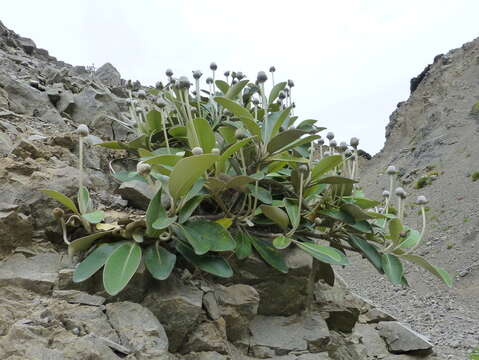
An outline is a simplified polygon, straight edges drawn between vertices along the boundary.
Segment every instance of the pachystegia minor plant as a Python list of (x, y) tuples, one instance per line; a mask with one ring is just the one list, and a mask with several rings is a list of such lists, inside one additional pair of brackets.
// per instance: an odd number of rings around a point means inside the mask
[[(418, 197), (423, 217), (423, 227), (419, 232), (403, 223), (406, 193), (402, 188), (394, 189), (395, 167), (389, 167), (390, 189), (384, 191), (382, 202), (366, 198), (359, 186), (358, 138), (352, 138), (349, 145), (343, 142), (338, 145), (331, 131), (324, 140), (318, 133), (325, 129), (315, 126), (316, 120), (299, 121), (293, 113), (292, 81), (275, 83), (267, 92), (267, 73), (259, 72), (255, 82), (249, 81), (242, 72), (225, 72), (225, 80), (217, 79), (217, 64), (211, 63), (212, 76), (206, 79), (206, 89), (201, 88), (202, 71), (193, 71), (193, 83), (186, 77), (174, 78), (172, 70), (167, 70), (168, 81), (165, 86), (158, 83), (156, 104), (147, 103), (145, 90), (130, 94), (130, 118), (119, 120), (120, 124), (135, 132), (137, 138), (127, 143), (112, 141), (99, 144), (105, 148), (126, 150), (138, 157), (137, 171), (128, 173), (112, 172), (118, 181), (141, 180), (156, 191), (144, 216), (111, 223), (104, 223), (105, 215), (102, 211), (94, 211), (88, 191), (83, 184), (83, 138), (89, 130), (82, 124), (78, 131), (80, 150), (80, 181), (77, 203), (61, 194), (50, 190), (43, 191), (64, 205), (72, 214), (58, 208), (53, 211), (60, 223), (70, 256), (84, 251), (84, 259), (75, 267), (74, 282), (84, 281), (102, 268), (104, 287), (109, 294), (116, 295), (127, 285), (142, 261), (155, 279), (162, 280), (169, 278), (179, 256), (193, 268), (224, 278), (232, 277), (233, 271), (230, 262), (232, 254), (241, 261), (255, 252), (268, 264), (280, 272), (287, 273), (288, 267), (284, 259), (286, 248), (297, 247), (331, 270), (330, 265), (348, 265), (348, 253), (359, 253), (395, 284), (407, 284), (403, 266), (404, 262), (418, 264), (451, 286), (451, 279), (447, 272), (413, 253), (423, 238), (426, 224), (425, 197)], [(67, 228), (83, 227), (84, 236), (70, 240)]]

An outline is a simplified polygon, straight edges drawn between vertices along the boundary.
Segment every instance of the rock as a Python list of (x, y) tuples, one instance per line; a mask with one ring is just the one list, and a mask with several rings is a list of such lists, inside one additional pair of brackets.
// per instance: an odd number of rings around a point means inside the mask
[(38, 149), (38, 147), (24, 139), (21, 139), (15, 146), (12, 152), (12, 154), (24, 159), (28, 157), (32, 157), (33, 159), (43, 156), (42, 152)]
[(58, 278), (58, 270), (61, 264), (61, 259), (60, 255), (50, 253), (46, 253), (27, 258), (21, 254), (16, 254), (8, 258), (0, 263), (0, 285), (4, 287), (8, 285), (22, 287), (26, 289), (31, 290), (40, 294), (49, 294)]
[(408, 353), (426, 354), (431, 353), (433, 345), (428, 340), (428, 339), (398, 322), (394, 321), (390, 321), (388, 322), (379, 322), (377, 326), (380, 335), (385, 341), (390, 352), (397, 354)]
[(105, 301), (104, 297), (93, 295), (88, 294), (88, 293), (76, 290), (53, 290), (53, 297), (64, 300), (70, 303), (82, 304), (96, 306), (102, 305)]
[(0, 241), (0, 251), (5, 252), (10, 251), (19, 246), (25, 246), (31, 244), (33, 233), (32, 219), (18, 210), (18, 206), (4, 203), (0, 203), (0, 234), (2, 234), (2, 238)]
[(216, 320), (220, 318), (221, 316), (220, 310), (214, 293), (213, 291), (208, 291), (210, 292), (205, 293), (203, 297), (203, 306), (212, 320)]
[(121, 302), (117, 303), (111, 303), (106, 306), (106, 310), (109, 321), (118, 333), (122, 344), (123, 345), (133, 350), (138, 359), (156, 359), (160, 360), (162, 356), (166, 359), (168, 348), (168, 340), (164, 328), (151, 311), (139, 304), (128, 302)]
[(188, 354), (184, 356), (183, 360), (228, 360), (232, 359), (228, 356), (220, 354), (216, 352), (202, 352), (198, 353), (194, 353)]
[(220, 314), (225, 320), (228, 339), (233, 342), (240, 339), (248, 334), (248, 326), (251, 320), (257, 315), (260, 298), (258, 292), (252, 286), (241, 284), (237, 284), (226, 287), (221, 286), (216, 289), (214, 293), (220, 309)]
[(121, 85), (121, 76), (118, 70), (110, 63), (106, 63), (96, 70), (95, 74), (98, 79), (104, 84), (108, 86), (115, 87), (117, 87)]
[(19, 44), (28, 55), (32, 55), (34, 50), (36, 47), (36, 45), (32, 39), (21, 37), (19, 37), (18, 40)]
[(121, 184), (117, 191), (117, 193), (121, 195), (123, 199), (128, 201), (129, 205), (141, 209), (146, 210), (150, 201), (155, 194), (155, 189), (150, 185), (144, 182), (137, 180), (131, 180), (133, 181), (128, 181)]
[(202, 299), (203, 295), (202, 291), (193, 286), (185, 284), (174, 276), (170, 276), (168, 280), (160, 283), (146, 295), (143, 305), (150, 309), (153, 313), (163, 325), (170, 340), (169, 352), (176, 352), (186, 339), (186, 335), (193, 330), (198, 323), (202, 312)]
[(61, 90), (57, 88), (47, 88), (46, 91), (46, 93), (51, 102), (54, 106), (56, 106), (61, 97)]
[(188, 337), (187, 341), (181, 348), (180, 352), (184, 354), (192, 352), (208, 352), (212, 351), (223, 354), (226, 354), (228, 350), (228, 346), (226, 338), (226, 331), (224, 319), (220, 318), (215, 321), (209, 321), (201, 323)]
[(56, 103), (57, 110), (58, 110), (60, 114), (65, 113), (69, 115), (71, 117), (73, 114), (75, 108), (75, 104), (74, 97), (71, 91), (62, 91), (62, 92), (59, 99)]
[(251, 322), (249, 327), (252, 335), (251, 344), (257, 346), (263, 346), (274, 350), (276, 355), (285, 355), (293, 351), (303, 351), (308, 350), (315, 353), (325, 351), (325, 347), (329, 341), (329, 331), (326, 323), (317, 312), (303, 317), (292, 316), (288, 317), (274, 316), (264, 316), (258, 315)]
[(381, 359), (389, 355), (389, 352), (383, 339), (379, 335), (374, 326), (375, 325), (363, 324), (357, 324), (354, 329), (354, 333), (358, 336), (360, 342), (366, 347), (368, 356), (372, 358), (377, 358)]

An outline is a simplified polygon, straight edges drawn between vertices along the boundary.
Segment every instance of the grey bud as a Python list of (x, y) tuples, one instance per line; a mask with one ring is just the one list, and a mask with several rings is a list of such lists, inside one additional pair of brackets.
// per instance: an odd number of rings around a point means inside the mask
[(194, 147), (192, 150), (193, 155), (199, 155), (203, 154), (203, 149), (200, 147)]
[(318, 139), (318, 143), (317, 141), (318, 145), (322, 146), (323, 145), (324, 145), (325, 142), (324, 139), (320, 138), (322, 139)]
[(241, 72), (237, 72), (236, 77), (237, 79), (241, 81), (244, 77), (245, 78), (246, 75)]
[(340, 142), (339, 149), (341, 152), (345, 152), (348, 148), (348, 147), (347, 143), (343, 141), (344, 142)]
[(214, 62), (213, 61), (210, 65), (210, 69), (213, 71), (216, 71), (218, 67), (216, 63)]
[(423, 195), (419, 195), (417, 198), (416, 203), (420, 205), (424, 205), (428, 203), (428, 202), (427, 198)]
[(82, 137), (87, 137), (89, 135), (89, 131), (88, 127), (84, 124), (80, 124), (77, 128), (77, 133)]
[(138, 174), (142, 176), (146, 176), (150, 174), (151, 170), (151, 165), (148, 164), (143, 162), (139, 162), (137, 165), (137, 170)]
[(142, 89), (138, 90), (137, 94), (139, 98), (144, 99), (146, 98), (146, 91)]
[(268, 78), (267, 77), (266, 73), (263, 71), (259, 71), (257, 75), (257, 79), (258, 83), (262, 83), (266, 82)]
[(156, 101), (157, 106), (162, 109), (163, 108), (167, 106), (167, 102), (164, 99), (160, 97), (158, 97), (158, 99)]
[(172, 77), (173, 75), (173, 71), (171, 69), (167, 69), (165, 73), (168, 77)]
[(216, 148), (213, 148), (211, 152), (212, 152), (213, 155), (220, 155), (220, 149)]
[(230, 71), (225, 71), (224, 74), (225, 77), (229, 77), (230, 75)]
[(288, 78), (288, 82), (287, 82), (289, 87), (291, 88), (295, 86), (293, 80), (289, 79)]
[(390, 196), (390, 192), (386, 190), (385, 189), (382, 193), (382, 196), (385, 198), (389, 198)]
[(281, 100), (284, 100), (286, 97), (286, 95), (284, 91), (282, 91), (278, 94), (278, 98)]
[(189, 77), (183, 76), (182, 75), (179, 79), (179, 84), (180, 88), (187, 89), (189, 88), (191, 84), (188, 78)]
[(350, 144), (353, 148), (357, 148), (359, 144), (359, 139), (356, 137), (352, 137), (350, 140)]
[(336, 140), (330, 140), (329, 145), (334, 148), (335, 146), (336, 148), (337, 144)]
[(203, 74), (202, 73), (200, 70), (197, 70), (192, 72), (193, 73), (193, 77), (195, 80), (199, 80)]
[(298, 172), (304, 174), (302, 175), (306, 175), (308, 173), (308, 169), (309, 170), (307, 165), (303, 164), (302, 163), (299, 167), (298, 165)]
[(390, 175), (395, 175), (397, 172), (396, 167), (392, 165), (388, 167), (386, 171), (387, 174)]
[(405, 199), (407, 195), (407, 194), (403, 188), (401, 187), (399, 187), (395, 189), (395, 195), (401, 198), (401, 199)]
[(257, 98), (253, 98), (252, 101), (255, 106), (258, 106), (259, 104), (259, 99)]
[(350, 149), (346, 149), (346, 151), (344, 153), (347, 158), (351, 157), (353, 154), (352, 150)]
[(163, 85), (159, 80), (157, 83), (156, 81), (155, 87), (156, 89), (161, 90), (163, 89)]
[(334, 139), (335, 136), (333, 132), (328, 132), (326, 136), (327, 138), (327, 139), (331, 140)]
[(206, 83), (208, 84), (212, 84), (213, 82), (213, 78), (209, 77), (206, 79)]
[(272, 66), (269, 68), (269, 72), (274, 73), (276, 70), (274, 66)]
[(240, 128), (235, 131), (235, 137), (239, 140), (243, 139), (247, 137), (247, 135), (245, 131), (242, 129)]

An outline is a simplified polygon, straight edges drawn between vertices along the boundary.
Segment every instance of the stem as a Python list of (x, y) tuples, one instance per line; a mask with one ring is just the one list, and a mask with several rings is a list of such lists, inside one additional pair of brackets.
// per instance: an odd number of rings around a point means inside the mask
[(79, 188), (80, 190), (83, 186), (83, 137), (81, 136), (79, 136)]
[(422, 220), (422, 228), (418, 242), (412, 247), (411, 248), (407, 250), (406, 254), (408, 254), (415, 250), (419, 245), (420, 244), (425, 232), (426, 226), (426, 213), (425, 208), (422, 204), (421, 206)]
[(200, 95), (200, 90), (199, 79), (196, 79), (196, 93), (197, 107), (199, 116), (202, 117), (200, 103), (201, 98)]
[(401, 221), (402, 221), (402, 198), (400, 197), (398, 197), (398, 216)]
[(247, 175), (246, 165), (244, 155), (243, 149), (241, 147), (240, 149), (240, 155), (242, 166), (243, 174), (246, 175)]
[(166, 147), (167, 147), (168, 154), (170, 153), (169, 142), (167, 133), (166, 128), (166, 123), (165, 112), (162, 110), (160, 110), (162, 117), (162, 123), (163, 131), (166, 143)]

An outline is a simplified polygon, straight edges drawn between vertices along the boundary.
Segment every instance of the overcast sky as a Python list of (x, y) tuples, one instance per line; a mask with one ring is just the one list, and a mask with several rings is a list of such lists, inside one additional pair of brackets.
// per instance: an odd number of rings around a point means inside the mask
[(326, 1), (314, 0), (244, 0), (240, 1), (216, 0), (129, 0), (88, 0), (76, 1), (54, 0), (25, 0), (21, 1), (1, 1), (0, 20), (20, 35), (32, 38), (39, 47), (45, 48), (54, 56), (73, 65), (88, 65), (93, 63), (98, 67), (110, 61), (126, 79), (138, 79), (144, 84), (153, 84), (164, 77), (165, 68), (172, 68), (176, 75), (191, 75), (191, 70), (200, 69), (207, 74), (210, 61), (217, 62), (221, 74), (226, 70), (244, 71), (250, 78), (255, 78), (257, 72), (275, 64), (277, 80), (293, 79), (296, 85), (292, 95), (297, 105), (296, 112), (303, 119), (311, 118), (319, 120), (318, 124), (335, 132), (339, 141), (355, 136), (360, 137), (362, 148), (371, 153), (379, 152), (384, 142), (384, 128), (397, 103), (408, 98), (410, 79), (420, 73), (435, 55), (449, 51), (479, 36), (479, 0), (403, 0), (399, 1), (369, 0)]

